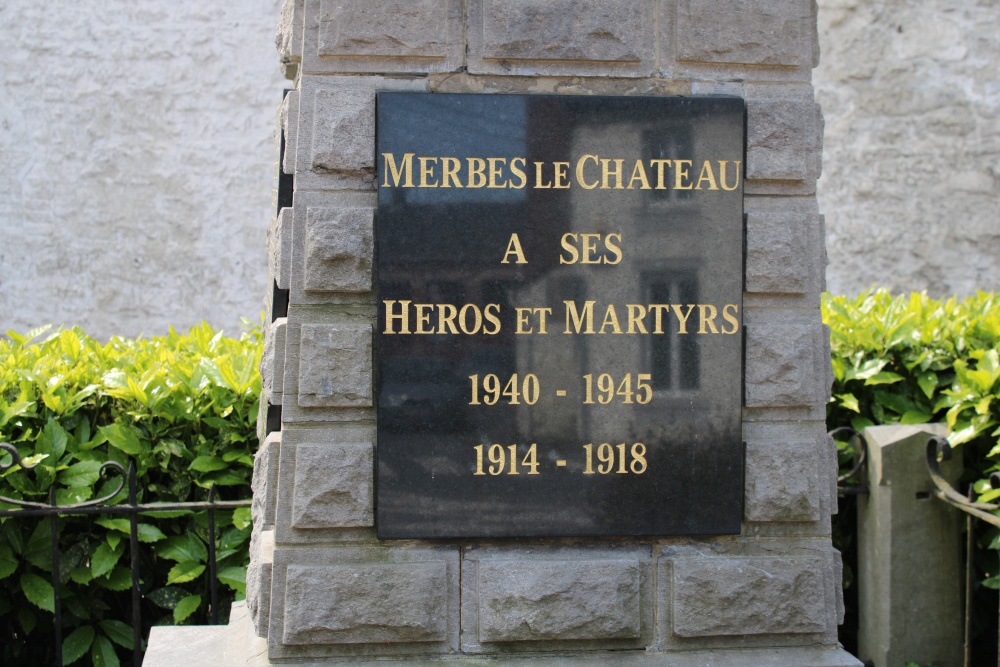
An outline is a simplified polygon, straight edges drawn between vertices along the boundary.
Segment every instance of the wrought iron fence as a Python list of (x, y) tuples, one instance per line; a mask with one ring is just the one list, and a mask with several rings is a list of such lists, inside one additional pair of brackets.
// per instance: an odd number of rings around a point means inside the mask
[[(55, 665), (59, 667), (63, 664), (62, 615), (60, 593), (59, 517), (74, 515), (127, 515), (129, 519), (129, 546), (131, 581), (131, 605), (133, 636), (133, 664), (138, 667), (142, 660), (142, 637), (138, 518), (142, 513), (184, 510), (191, 511), (207, 510), (208, 530), (208, 562), (211, 623), (219, 624), (219, 606), (217, 573), (215, 511), (250, 507), (252, 500), (217, 501), (215, 486), (210, 487), (207, 502), (137, 503), (136, 463), (130, 462), (127, 469), (117, 461), (107, 461), (100, 467), (99, 474), (104, 481), (118, 477), (118, 485), (113, 491), (98, 498), (76, 504), (60, 505), (56, 503), (56, 487), (54, 483), (48, 490), (48, 503), (43, 503), (11, 498), (0, 495), (0, 504), (12, 505), (21, 509), (7, 510), (0, 509), (0, 517), (45, 517), (50, 519), (52, 568)], [(28, 471), (35, 466), (25, 463), (12, 445), (0, 442), (0, 473), (17, 465)], [(115, 504), (107, 504), (117, 497), (127, 484), (127, 502)]]

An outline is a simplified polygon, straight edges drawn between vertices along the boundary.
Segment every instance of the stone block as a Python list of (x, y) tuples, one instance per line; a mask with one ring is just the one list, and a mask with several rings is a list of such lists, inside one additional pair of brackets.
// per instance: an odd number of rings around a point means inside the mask
[(773, 293), (802, 294), (816, 289), (817, 278), (814, 232), (819, 223), (818, 216), (793, 212), (748, 212), (746, 227), (746, 291), (753, 293)]
[(296, 168), (296, 160), (298, 144), (297, 138), (298, 132), (300, 91), (292, 90), (286, 94), (283, 100), (280, 120), (285, 143), (284, 153), (280, 167), (283, 173), (294, 175)]
[(640, 637), (640, 562), (633, 560), (533, 561), (481, 561), (478, 568), (479, 616), (479, 641), (486, 642), (636, 639)]
[(298, 384), (298, 405), (302, 407), (368, 407), (372, 405), (372, 325), (346, 323), (342, 324), (302, 324), (301, 329)]
[(374, 457), (371, 443), (348, 444), (298, 445), (296, 451), (292, 504), (292, 526), (297, 529), (363, 527), (374, 526), (373, 501), (374, 482), (373, 484)]
[(373, 228), (374, 211), (369, 208), (308, 208), (306, 218), (305, 241), (305, 274), (304, 287), (305, 291), (367, 292), (372, 290), (372, 261), (374, 249)]
[(679, 61), (793, 67), (812, 63), (813, 53), (814, 12), (812, 0), (680, 0), (677, 7), (676, 54)]
[(461, 0), (385, 0), (375, 3), (364, 0), (307, 0), (306, 7), (303, 71), (309, 74), (360, 73), (427, 73), (456, 71), (464, 64), (463, 9)]
[(672, 589), (673, 593), (672, 631), (680, 637), (706, 637), (734, 635), (820, 633), (827, 629), (826, 597), (824, 587), (825, 562), (818, 558), (690, 558), (673, 561)]
[(279, 56), (279, 61), (285, 66), (286, 78), (294, 79), (297, 69), (293, 64), (301, 62), (303, 50), (303, 38), (304, 0), (283, 0), (279, 21), (275, 35), (275, 43)]
[(292, 209), (285, 207), (272, 219), (268, 229), (268, 257), (270, 273), (279, 289), (289, 289), (291, 269), (291, 239)]
[(274, 543), (274, 536), (273, 531), (262, 531), (261, 533), (252, 535), (250, 550), (250, 562), (247, 569), (246, 578), (246, 601), (256, 636), (265, 638), (269, 621)]
[(808, 407), (825, 402), (829, 388), (829, 357), (822, 358), (825, 343), (822, 338), (827, 329), (819, 324), (794, 322), (789, 323), (775, 322), (750, 323), (746, 327), (745, 406), (750, 407), (780, 407), (797, 406)]
[(778, 86), (748, 86), (747, 113), (747, 155), (746, 180), (804, 181), (817, 179), (820, 175), (823, 122), (819, 106), (813, 101), (811, 89), (789, 88)]
[(282, 400), (287, 318), (277, 318), (265, 328), (264, 347), (259, 367), (262, 381), (262, 388), (261, 395), (264, 400), (272, 405), (282, 405)]
[(613, 0), (472, 0), (469, 4), (469, 72), (480, 74), (619, 76), (641, 77), (651, 75), (655, 66), (654, 39), (655, 35), (654, 2), (646, 0), (624, 3)]
[(433, 642), (446, 642), (448, 633), (448, 575), (446, 564), (441, 561), (398, 563), (358, 563), (331, 565), (288, 565), (286, 577), (282, 642), (286, 644), (369, 644)]
[(817, 459), (826, 460), (815, 441), (794, 442), (748, 442), (746, 453), (745, 492), (745, 517), (747, 521), (763, 522), (772, 521), (817, 521), (820, 517), (821, 501), (819, 488)]
[(255, 455), (251, 485), (253, 496), (251, 508), (255, 531), (274, 526), (275, 520), (279, 457), (282, 433), (280, 431), (268, 434)]

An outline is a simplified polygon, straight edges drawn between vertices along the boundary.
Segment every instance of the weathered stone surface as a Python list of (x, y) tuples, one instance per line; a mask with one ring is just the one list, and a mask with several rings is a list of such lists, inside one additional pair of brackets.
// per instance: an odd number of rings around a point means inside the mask
[(818, 633), (826, 629), (825, 594), (823, 580), (825, 562), (817, 558), (693, 558), (674, 560), (673, 565), (673, 595), (672, 628), (675, 634), (685, 637), (703, 637), (723, 635)]
[(272, 219), (268, 229), (268, 249), (270, 272), (279, 289), (289, 289), (290, 281), (292, 214), (292, 209), (286, 207), (274, 218)]
[(298, 405), (304, 407), (367, 407), (372, 405), (372, 351), (371, 326), (366, 324), (302, 324), (301, 331), (298, 388)]
[(295, 469), (292, 502), (292, 526), (298, 529), (336, 528), (373, 526), (374, 522), (373, 505), (373, 449), (371, 443), (347, 444), (299, 445), (295, 451)]
[(309, 208), (307, 212), (305, 235), (305, 271), (304, 290), (309, 291), (364, 292), (372, 290), (373, 224), (373, 210), (368, 208)]
[(320, 4), (318, 54), (325, 56), (351, 55), (359, 56), (445, 58), (453, 47), (449, 42), (449, 11), (454, 9), (448, 0), (386, 0), (376, 3), (365, 0), (323, 0)]
[(363, 85), (355, 85), (348, 81), (335, 89), (324, 89), (316, 91), (314, 101), (311, 160), (312, 168), (318, 171), (374, 174), (375, 165), (373, 152), (375, 119), (375, 88)]
[(776, 180), (801, 181), (818, 178), (820, 173), (820, 151), (822, 143), (823, 121), (819, 108), (812, 100), (811, 93), (803, 90), (785, 90), (781, 87), (759, 86), (748, 90), (747, 109), (747, 155), (746, 176), (747, 180)]
[(259, 448), (254, 458), (253, 474), (251, 484), (253, 495), (251, 508), (255, 531), (274, 525), (275, 517), (279, 454), (282, 435), (279, 431), (268, 435)]
[(772, 66), (793, 66), (812, 62), (812, 0), (680, 0), (677, 10), (677, 58), (681, 60), (715, 63), (733, 63)]
[(823, 398), (818, 396), (818, 386), (821, 380), (817, 377), (816, 358), (822, 345), (818, 336), (819, 328), (804, 324), (775, 324), (752, 324), (746, 327), (746, 347), (745, 402), (747, 407), (809, 406)]
[(817, 219), (793, 212), (783, 213), (779, 212), (747, 213), (746, 234), (746, 291), (754, 293), (806, 293), (815, 282), (815, 254), (810, 246), (810, 228), (818, 223)]
[(748, 442), (746, 453), (745, 492), (745, 518), (749, 521), (814, 521), (820, 518), (820, 487), (818, 483), (817, 458), (823, 458), (816, 442)]
[[(647, 0), (625, 3), (614, 0), (476, 0), (470, 6), (470, 52), (469, 71), (475, 73), (621, 74), (628, 76), (650, 75), (654, 66), (653, 47), (654, 35), (653, 4)], [(594, 66), (604, 64), (604, 68), (593, 70)]]
[(284, 605), (284, 630), (282, 639), (285, 644), (377, 643), (408, 642), (440, 642), (446, 640), (448, 611), (446, 566), (444, 562), (413, 562), (388, 564), (358, 563), (327, 566), (288, 565)]
[(640, 637), (640, 563), (632, 560), (546, 561), (480, 561), (478, 568), (479, 600), (479, 641), (486, 642), (588, 639), (627, 639)]
[(250, 556), (250, 562), (247, 569), (246, 580), (246, 602), (253, 624), (256, 635), (265, 638), (269, 622), (269, 617), (271, 597), (271, 584), (273, 568), (274, 531), (262, 531), (251, 535)]
[(281, 7), (281, 11), (275, 35), (275, 45), (278, 51), (280, 63), (296, 63), (301, 61), (302, 53), (302, 26), (304, 0), (284, 0)]
[(262, 380), (262, 395), (266, 401), (273, 405), (281, 405), (282, 400), (287, 318), (278, 318), (267, 326), (264, 338), (264, 347), (259, 367)]

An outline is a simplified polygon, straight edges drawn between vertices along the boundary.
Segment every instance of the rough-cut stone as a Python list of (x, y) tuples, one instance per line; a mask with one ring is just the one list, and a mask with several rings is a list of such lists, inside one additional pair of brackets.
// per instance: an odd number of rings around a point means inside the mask
[(251, 536), (250, 559), (246, 575), (246, 601), (256, 635), (260, 637), (266, 637), (266, 633), (269, 622), (269, 616), (271, 596), (271, 584), (273, 568), (274, 531), (262, 531)]
[(470, 7), (470, 54), (469, 71), (475, 73), (621, 74), (628, 76), (643, 76), (651, 73), (654, 65), (653, 48), (654, 27), (653, 4), (647, 0), (625, 3), (614, 0), (476, 0)]
[(295, 469), (292, 502), (292, 526), (297, 529), (340, 528), (372, 526), (374, 522), (373, 505), (373, 449), (370, 443), (348, 444), (300, 445), (295, 449)]
[(274, 525), (275, 519), (279, 453), (282, 435), (279, 431), (268, 435), (255, 454), (251, 486), (253, 497), (251, 509), (255, 531)]
[(264, 338), (264, 347), (259, 367), (262, 380), (262, 389), (261, 394), (267, 402), (273, 405), (282, 405), (282, 400), (287, 318), (278, 318), (267, 326)]
[(781, 97), (781, 92), (761, 87), (767, 92), (761, 97), (750, 97), (747, 101), (747, 155), (746, 176), (747, 180), (777, 180), (800, 181), (819, 178), (820, 169), (819, 153), (822, 142), (823, 122), (819, 108), (808, 95)]
[(819, 343), (816, 327), (803, 324), (754, 324), (746, 327), (745, 403), (747, 407), (809, 406), (817, 401), (817, 381), (815, 364), (816, 348)]
[(366, 208), (309, 208), (307, 212), (305, 236), (305, 271), (304, 290), (309, 291), (366, 292), (372, 289), (373, 225), (373, 210)]
[(446, 564), (442, 561), (386, 564), (358, 563), (324, 566), (289, 565), (287, 569), (284, 609), (284, 630), (282, 639), (285, 644), (377, 643), (406, 642), (441, 642), (447, 639), (448, 613)]
[(479, 640), (483, 642), (499, 642), (536, 640), (627, 639), (640, 637), (640, 563), (634, 560), (542, 561), (513, 560), (509, 561), (481, 561), (478, 566), (479, 604)]
[(753, 293), (806, 293), (815, 281), (815, 255), (810, 250), (810, 226), (814, 227), (819, 221), (794, 212), (748, 213), (746, 227), (746, 291)]
[(270, 271), (274, 281), (279, 289), (289, 289), (290, 281), (292, 214), (292, 209), (286, 207), (274, 218), (272, 219), (268, 229), (268, 250)]
[(812, 62), (812, 0), (680, 0), (677, 10), (677, 56), (679, 60), (715, 63), (731, 63), (772, 66), (795, 66)]
[(346, 80), (335, 89), (322, 89), (315, 92), (312, 132), (311, 167), (322, 172), (340, 172), (357, 175), (374, 174), (375, 163), (373, 150), (375, 125), (375, 90), (373, 86), (359, 85)]
[(284, 0), (281, 7), (281, 11), (275, 35), (275, 43), (281, 63), (285, 64), (301, 62), (302, 53), (302, 24), (304, 0)]
[(695, 558), (674, 560), (673, 565), (673, 596), (672, 627), (674, 634), (685, 637), (700, 637), (732, 635), (818, 633), (826, 629), (825, 593), (823, 579), (826, 564), (819, 558)]
[(298, 388), (298, 405), (304, 407), (368, 407), (372, 405), (372, 351), (371, 326), (367, 324), (302, 324), (301, 331)]
[(749, 521), (814, 521), (820, 518), (820, 489), (818, 481), (817, 458), (823, 458), (816, 442), (790, 442), (774, 443), (748, 442), (746, 453), (745, 498), (745, 518)]
[(452, 3), (447, 0), (386, 0), (376, 3), (366, 0), (323, 0), (320, 6), (318, 52), (322, 56), (356, 56), (445, 58), (453, 48), (449, 43), (449, 13)]

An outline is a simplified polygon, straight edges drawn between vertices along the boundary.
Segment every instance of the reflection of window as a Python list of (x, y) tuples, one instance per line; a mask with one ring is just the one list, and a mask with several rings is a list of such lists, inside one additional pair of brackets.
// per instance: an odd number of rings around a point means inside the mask
[(694, 321), (697, 317), (697, 308), (693, 310), (687, 325), (688, 333), (680, 335), (677, 316), (673, 311), (674, 304), (686, 310), (688, 305), (698, 303), (698, 285), (696, 272), (692, 270), (647, 274), (643, 276), (644, 291), (649, 304), (671, 304), (670, 316), (663, 316), (663, 333), (649, 336), (649, 359), (654, 389), (667, 390), (695, 390), (699, 389), (700, 361), (700, 351), (696, 335), (697, 325)]
[(465, 300), (465, 287), (461, 282), (455, 281), (429, 281), (426, 286), (426, 298), (429, 303), (439, 303), (454, 304), (461, 307)]
[[(685, 123), (672, 127), (661, 127), (643, 132), (644, 159), (648, 165), (650, 160), (694, 160), (694, 143), (690, 125)], [(648, 176), (653, 189), (648, 194), (655, 199), (662, 201), (671, 200), (685, 200), (691, 197), (692, 190), (674, 189), (675, 181), (674, 167), (672, 163), (668, 166), (664, 164), (664, 184), (667, 189), (656, 189), (657, 177), (655, 168), (651, 168)], [(688, 169), (689, 175), (688, 180), (694, 180), (690, 172), (692, 167)]]

